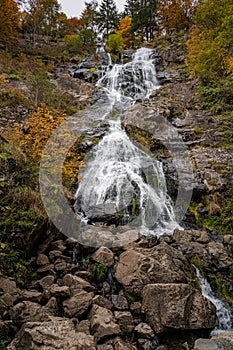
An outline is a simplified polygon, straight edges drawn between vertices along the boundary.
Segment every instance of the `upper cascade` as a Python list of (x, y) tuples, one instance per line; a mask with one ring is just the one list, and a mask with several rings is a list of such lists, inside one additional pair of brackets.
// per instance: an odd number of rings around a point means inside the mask
[(156, 73), (154, 61), (154, 50), (146, 48), (140, 48), (134, 53), (130, 62), (112, 65), (112, 62), (104, 76), (97, 81), (97, 86), (101, 87), (106, 92), (112, 106), (119, 103), (122, 105), (127, 106), (140, 100), (141, 101), (147, 99), (153, 91), (160, 87), (159, 83), (156, 77)]

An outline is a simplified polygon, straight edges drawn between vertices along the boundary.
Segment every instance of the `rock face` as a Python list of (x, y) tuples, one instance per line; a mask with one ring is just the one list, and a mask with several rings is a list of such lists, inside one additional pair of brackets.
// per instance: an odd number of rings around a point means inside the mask
[(75, 327), (72, 321), (65, 319), (58, 318), (48, 322), (39, 323), (33, 322), (24, 324), (24, 325), (17, 335), (13, 342), (7, 347), (7, 350), (27, 350), (31, 349), (38, 350), (46, 349), (51, 350), (95, 350), (96, 348), (93, 337), (89, 335), (83, 333), (79, 333), (75, 332)]
[(143, 296), (142, 309), (145, 313), (149, 322), (156, 333), (161, 333), (169, 329), (202, 329), (207, 328), (211, 329), (216, 326), (215, 308), (211, 302), (202, 297), (201, 293), (187, 284), (173, 284), (150, 284), (145, 286), (143, 290)]

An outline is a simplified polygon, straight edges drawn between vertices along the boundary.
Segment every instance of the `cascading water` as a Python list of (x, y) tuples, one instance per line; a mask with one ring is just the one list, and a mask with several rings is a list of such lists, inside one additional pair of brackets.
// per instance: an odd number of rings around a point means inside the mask
[[(121, 127), (120, 118), (120, 112), (124, 111), (138, 100), (145, 100), (159, 86), (153, 61), (153, 50), (142, 48), (135, 52), (131, 62), (124, 64), (117, 64), (110, 68), (97, 84), (105, 92), (109, 102), (109, 107), (103, 117), (108, 117), (110, 127), (109, 131), (92, 151), (92, 159), (81, 176), (82, 180), (76, 194), (76, 211), (83, 214), (87, 220), (91, 218), (90, 212), (97, 208), (105, 212), (110, 212), (119, 218), (120, 225), (129, 223), (143, 234), (149, 234), (160, 235), (166, 233), (172, 233), (174, 228), (178, 226), (175, 220), (172, 202), (167, 193), (166, 182), (161, 162), (155, 160), (140, 148), (134, 145)], [(117, 121), (111, 120), (112, 110), (117, 110), (119, 117)]]
[(211, 335), (213, 335), (222, 331), (232, 331), (233, 329), (233, 312), (227, 304), (228, 303), (224, 302), (215, 296), (209, 284), (206, 279), (202, 277), (199, 270), (194, 266), (196, 271), (197, 276), (200, 282), (202, 293), (203, 296), (208, 299), (214, 304), (216, 308), (216, 312), (218, 320), (218, 327), (212, 331)]

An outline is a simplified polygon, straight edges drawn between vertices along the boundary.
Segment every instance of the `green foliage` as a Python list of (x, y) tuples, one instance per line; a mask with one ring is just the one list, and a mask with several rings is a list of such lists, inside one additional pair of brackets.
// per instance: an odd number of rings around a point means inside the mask
[(101, 283), (102, 282), (106, 279), (108, 270), (108, 267), (105, 265), (100, 263), (96, 263), (94, 267), (93, 272), (95, 278), (97, 282), (97, 283)]
[(123, 39), (121, 34), (110, 34), (108, 38), (108, 45), (110, 49), (110, 52), (114, 54), (121, 54), (123, 51)]
[(218, 77), (222, 77), (222, 75), (229, 76), (233, 71), (230, 72), (231, 68), (232, 56), (233, 38), (230, 33), (232, 32), (233, 12), (233, 6), (232, 2), (227, 2), (224, 0), (208, 0), (204, 2), (201, 2), (198, 6), (194, 18), (194, 24), (191, 29), (190, 38), (187, 43), (188, 49), (188, 64), (192, 73), (196, 73), (202, 80), (207, 82), (214, 81)]
[(69, 35), (66, 35), (64, 39), (65, 43), (67, 48), (70, 53), (79, 53), (80, 51), (83, 47), (83, 43), (81, 38), (79, 34), (73, 34)]
[(5, 350), (8, 343), (9, 343), (9, 339), (0, 339), (0, 350)]
[[(215, 274), (214, 279), (211, 283), (211, 287), (226, 299), (229, 303), (233, 304), (233, 292), (226, 286), (224, 275), (219, 272)], [(227, 279), (230, 277), (228, 276), (226, 277), (228, 277)]]
[(191, 258), (191, 262), (200, 272), (203, 277), (205, 276), (205, 275), (202, 262), (200, 258), (201, 257), (195, 256)]
[(124, 291), (124, 294), (129, 304), (130, 304), (136, 301), (136, 300), (135, 296), (131, 295), (128, 291)]
[(119, 18), (118, 14), (115, 0), (102, 0), (99, 10), (97, 14), (97, 21), (99, 29), (103, 34), (107, 36), (117, 28), (119, 23)]

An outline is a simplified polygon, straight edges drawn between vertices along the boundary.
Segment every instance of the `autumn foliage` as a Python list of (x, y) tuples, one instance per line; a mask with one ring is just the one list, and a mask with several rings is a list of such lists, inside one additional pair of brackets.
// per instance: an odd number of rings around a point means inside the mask
[(124, 48), (128, 48), (131, 46), (132, 42), (132, 18), (128, 17), (130, 16), (125, 16), (120, 22), (119, 28), (115, 31), (117, 33), (115, 34), (120, 34), (122, 36)]
[[(45, 146), (54, 130), (66, 119), (66, 115), (59, 115), (54, 113), (45, 107), (39, 107), (30, 117), (22, 127), (18, 122), (13, 127), (9, 127), (4, 133), (4, 137), (16, 146), (19, 146), (31, 161), (35, 164), (39, 164)], [(75, 147), (73, 147), (67, 152), (67, 156), (63, 168), (63, 178), (65, 184), (72, 184), (77, 178), (79, 169), (82, 164), (81, 155), (77, 154)], [(59, 150), (56, 144), (53, 150), (51, 147), (51, 159), (48, 159), (48, 163), (52, 161), (54, 152), (58, 152)], [(63, 152), (62, 148), (60, 151)]]
[(20, 21), (20, 14), (19, 9), (17, 3), (13, 0), (0, 0), (0, 43), (6, 44), (11, 43), (17, 40), (18, 36), (18, 34), (21, 28)]
[(190, 38), (187, 43), (188, 49), (188, 57), (187, 62), (190, 68), (191, 72), (196, 74), (203, 80), (211, 80), (224, 76), (233, 76), (233, 38), (232, 34), (233, 22), (233, 4), (232, 0), (207, 0), (198, 6), (193, 20), (193, 24), (191, 28)]

